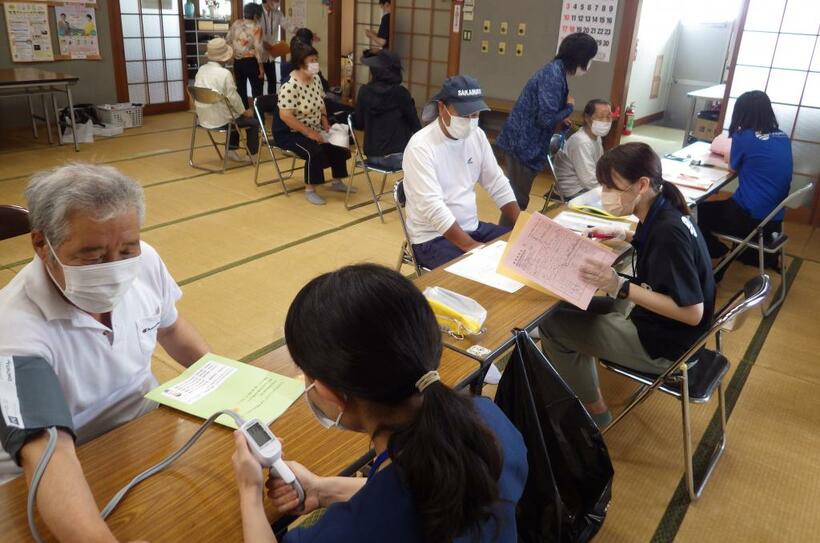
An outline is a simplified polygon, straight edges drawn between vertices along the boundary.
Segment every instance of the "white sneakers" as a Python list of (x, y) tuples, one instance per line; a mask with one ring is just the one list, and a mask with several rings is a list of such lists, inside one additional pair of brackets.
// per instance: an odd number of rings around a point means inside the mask
[(240, 153), (236, 150), (229, 150), (227, 153), (227, 159), (234, 162), (245, 163), (252, 163), (252, 159), (248, 156)]

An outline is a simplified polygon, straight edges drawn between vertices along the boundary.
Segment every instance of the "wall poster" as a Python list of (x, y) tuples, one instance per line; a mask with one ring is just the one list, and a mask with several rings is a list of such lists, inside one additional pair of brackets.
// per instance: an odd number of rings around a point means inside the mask
[(13, 62), (33, 62), (54, 61), (51, 43), (47, 6), (46, 4), (19, 3), (5, 3), (4, 7), (8, 37)]
[(91, 57), (98, 58), (100, 54), (98, 42), (95, 9), (86, 7), (74, 5), (65, 5), (63, 6), (55, 6), (55, 15), (57, 22), (57, 31), (60, 50), (60, 54), (68, 56), (72, 59), (83, 59)]

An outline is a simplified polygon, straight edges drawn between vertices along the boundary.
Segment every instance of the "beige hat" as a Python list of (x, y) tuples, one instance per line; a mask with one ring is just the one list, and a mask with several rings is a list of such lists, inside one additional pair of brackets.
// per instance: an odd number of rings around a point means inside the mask
[(226, 62), (233, 57), (233, 48), (227, 44), (224, 38), (214, 38), (207, 42), (207, 58), (212, 61), (221, 62)]

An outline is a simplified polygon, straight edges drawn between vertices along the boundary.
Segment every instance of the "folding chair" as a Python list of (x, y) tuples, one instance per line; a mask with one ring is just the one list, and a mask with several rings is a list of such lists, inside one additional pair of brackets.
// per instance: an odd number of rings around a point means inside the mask
[[(215, 173), (223, 173), (227, 170), (228, 156), (230, 137), (233, 132), (242, 133), (233, 119), (223, 127), (217, 128), (209, 128), (202, 126), (199, 122), (199, 117), (195, 108), (194, 112), (192, 133), (189, 154), (189, 165), (194, 168)], [(193, 158), (197, 129), (200, 128), (205, 130), (214, 148), (224, 165), (220, 170), (195, 164)], [(191, 86), (188, 90), (190, 98), (196, 102), (208, 105), (224, 103), (234, 119), (239, 116), (242, 112), (237, 113), (232, 110), (229, 102), (225, 96), (218, 92), (207, 88)], [(223, 144), (218, 144), (212, 134), (215, 132), (225, 134), (225, 140)], [(224, 147), (224, 153), (220, 150), (219, 145)]]
[(406, 205), (406, 198), (403, 186), (403, 180), (398, 180), (394, 186), (393, 191), (393, 196), (399, 216), (404, 236), (397, 265), (397, 271), (401, 271), (402, 264), (406, 264), (413, 267), (417, 276), (421, 276), (421, 274), (430, 270), (419, 265), (415, 257), (406, 224), (406, 218), (404, 213), (404, 209)]
[[(714, 232), (717, 238), (730, 243), (733, 248), (716, 266), (714, 272), (718, 273), (729, 265), (743, 250), (750, 248), (758, 251), (759, 257), (759, 269), (761, 274), (765, 273), (764, 266), (764, 254), (779, 254), (779, 272), (781, 276), (781, 285), (779, 297), (761, 312), (767, 317), (784, 302), (787, 290), (787, 283), (785, 269), (785, 247), (788, 241), (788, 236), (784, 233), (775, 234), (766, 241), (764, 231), (767, 224), (771, 222), (780, 211), (786, 207), (796, 208), (810, 204), (814, 189), (814, 183), (810, 183), (789, 195), (766, 217), (759, 223), (757, 228), (744, 238)], [(757, 242), (753, 241), (757, 237)]]
[[(683, 436), (686, 484), (691, 501), (697, 501), (726, 447), (726, 420), (724, 391), (722, 381), (731, 364), (721, 352), (721, 331), (728, 322), (739, 323), (741, 315), (764, 301), (771, 288), (770, 278), (765, 274), (753, 278), (719, 310), (709, 329), (693, 345), (688, 351), (660, 375), (644, 373), (601, 359), (601, 364), (608, 369), (641, 384), (626, 406), (602, 432), (607, 433), (652, 392), (657, 390), (680, 399), (682, 409)], [(719, 442), (713, 451), (703, 478), (696, 484), (694, 480), (693, 457), (689, 403), (707, 403), (717, 388), (718, 394), (721, 431)], [(717, 346), (715, 352), (705, 348), (705, 343), (714, 334)]]
[[(262, 137), (267, 147), (276, 171), (278, 180), (282, 185), (285, 195), (290, 196), (284, 180), (291, 179), (296, 168), (296, 161), (299, 157), (292, 151), (276, 146), (275, 137), (276, 132), (289, 129), (280, 118), (276, 94), (258, 96), (254, 102), (254, 109), (256, 117), (260, 124)], [(258, 179), (261, 159), (256, 161), (254, 181), (257, 187), (277, 182), (277, 179), (271, 179), (260, 183)], [(280, 166), (274, 151), (292, 160), (289, 168), (283, 170)], [(264, 113), (268, 113), (272, 116), (271, 133), (269, 137), (264, 121)]]
[[(373, 203), (375, 204), (382, 223), (384, 223), (383, 211), (380, 202), (381, 197), (390, 192), (385, 190), (387, 175), (401, 173), (402, 169), (392, 170), (377, 166), (369, 162), (362, 152), (357, 140), (353, 125), (353, 117), (352, 115), (347, 118), (348, 127), (352, 139), (355, 152), (353, 169), (352, 169), (345, 199), (345, 207), (349, 210), (361, 207), (370, 204), (367, 201), (351, 205), (349, 203), (349, 199), (354, 180), (358, 169), (362, 170), (367, 181), (372, 198)], [(371, 171), (382, 175), (380, 191), (376, 191), (370, 176)], [(401, 182), (402, 178), (397, 182)]]
[(14, 205), (0, 205), (0, 240), (4, 240), (26, 234), (30, 232), (29, 213), (27, 209)]
[(555, 171), (555, 161), (558, 153), (563, 147), (568, 136), (566, 132), (559, 132), (552, 135), (550, 139), (550, 143), (547, 158), (549, 169), (553, 177), (553, 182), (550, 188), (544, 195), (545, 202), (541, 212), (543, 213), (547, 211), (551, 203), (557, 200), (560, 203), (566, 203), (564, 196), (557, 189), (557, 177)]

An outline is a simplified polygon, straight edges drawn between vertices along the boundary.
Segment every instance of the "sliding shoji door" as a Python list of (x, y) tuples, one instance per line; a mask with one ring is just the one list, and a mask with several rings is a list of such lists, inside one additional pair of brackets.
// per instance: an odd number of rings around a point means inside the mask
[(764, 90), (771, 99), (780, 127), (791, 138), (794, 162), (793, 191), (820, 176), (820, 37), (820, 0), (750, 0), (730, 90), (728, 106), (724, 121), (724, 128), (728, 128), (736, 98), (749, 90)]
[[(180, 0), (111, 0), (109, 4), (112, 8), (112, 39), (115, 50), (115, 65), (117, 72), (118, 100), (144, 104), (147, 113), (154, 113), (187, 109), (188, 103), (185, 91), (187, 81), (182, 54), (182, 21)], [(119, 30), (119, 41), (116, 37)]]

